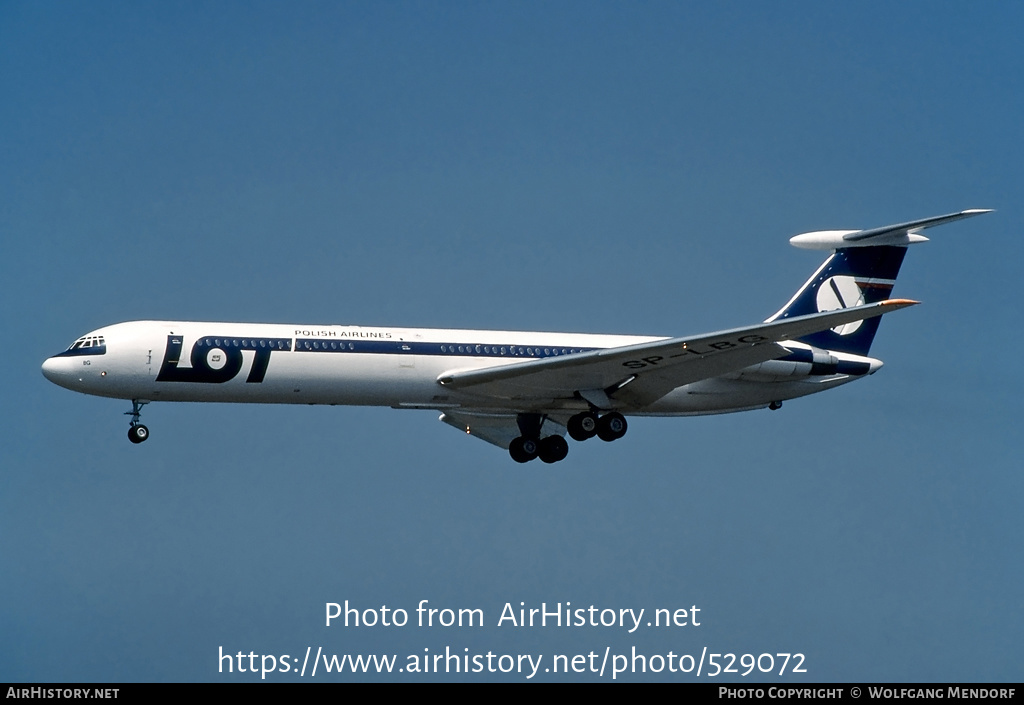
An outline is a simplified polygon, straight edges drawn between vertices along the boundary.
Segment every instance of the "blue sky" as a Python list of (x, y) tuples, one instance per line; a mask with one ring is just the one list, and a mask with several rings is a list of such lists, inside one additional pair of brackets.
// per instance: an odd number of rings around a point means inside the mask
[[(253, 675), (218, 673), (218, 651), (298, 655), (310, 646), (332, 653), (563, 653), (804, 653), (808, 672), (792, 681), (1019, 681), (1021, 530), (1019, 308), (1012, 292), (1019, 280), (1024, 99), (1020, 4), (858, 3), (301, 3), (6, 3), (0, 5), (0, 309), (10, 343), (3, 374), (0, 516), (0, 681), (249, 681)], [(153, 404), (144, 411), (153, 438), (138, 448), (126, 442), (126, 402), (80, 396), (47, 383), (38, 365), (87, 331), (122, 320), (153, 319), (336, 323), (681, 335), (753, 323), (776, 311), (822, 259), (786, 244), (799, 231), (877, 226), (968, 208), (996, 208), (996, 213), (931, 231), (933, 242), (911, 249), (894, 293), (925, 304), (886, 318), (872, 350), (887, 366), (866, 381), (768, 411), (699, 419), (637, 419), (622, 442), (577, 444), (558, 466), (516, 465), (501, 451), (440, 424), (432, 413), (377, 409)], [(623, 609), (701, 607), (701, 627), (642, 629), (496, 627), (505, 602)], [(325, 601), (411, 610), (424, 598), (433, 606), (481, 608), (488, 623), (473, 629), (324, 627)], [(685, 681), (693, 677), (663, 673), (630, 676)]]

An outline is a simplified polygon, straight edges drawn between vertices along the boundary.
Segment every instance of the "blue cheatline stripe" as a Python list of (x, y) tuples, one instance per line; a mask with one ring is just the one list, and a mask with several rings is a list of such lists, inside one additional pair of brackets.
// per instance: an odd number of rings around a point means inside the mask
[(291, 338), (266, 338), (211, 336), (204, 336), (196, 341), (195, 345), (199, 347), (216, 348), (235, 348), (243, 350), (258, 350), (265, 349), (283, 351), (291, 351)]
[(452, 343), (433, 343), (402, 341), (359, 340), (308, 338), (297, 338), (295, 342), (295, 352), (332, 353), (362, 353), (456, 357), (537, 358), (557, 357), (595, 350), (599, 348), (562, 347), (527, 345), (507, 345)]

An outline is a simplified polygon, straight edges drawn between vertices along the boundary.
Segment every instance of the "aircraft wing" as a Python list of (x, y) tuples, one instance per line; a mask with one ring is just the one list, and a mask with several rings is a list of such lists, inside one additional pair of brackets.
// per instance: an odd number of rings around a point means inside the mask
[(489, 368), (448, 372), (437, 378), (442, 386), (485, 397), (508, 399), (512, 408), (539, 409), (555, 402), (580, 396), (601, 408), (640, 408), (655, 401), (677, 387), (742, 369), (751, 365), (785, 356), (791, 352), (779, 343), (856, 321), (874, 317), (919, 303), (911, 300), (894, 299), (867, 305), (795, 317), (702, 335), (667, 339)]

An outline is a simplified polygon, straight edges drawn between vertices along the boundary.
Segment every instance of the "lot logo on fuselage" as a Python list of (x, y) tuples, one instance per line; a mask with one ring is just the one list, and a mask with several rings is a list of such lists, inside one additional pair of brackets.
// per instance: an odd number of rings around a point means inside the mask
[(179, 335), (169, 335), (163, 361), (156, 381), (165, 382), (221, 383), (234, 379), (242, 369), (244, 361), (243, 351), (254, 351), (253, 363), (246, 379), (246, 383), (261, 383), (264, 378), (273, 350), (289, 350), (291, 345), (290, 339), (259, 339), (209, 336), (198, 339), (193, 345), (189, 357), (191, 368), (179, 367), (183, 344), (183, 337)]

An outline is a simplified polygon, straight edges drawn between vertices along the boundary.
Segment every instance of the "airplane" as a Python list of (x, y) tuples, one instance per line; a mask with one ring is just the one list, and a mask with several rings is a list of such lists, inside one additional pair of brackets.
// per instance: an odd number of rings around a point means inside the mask
[(438, 411), (444, 423), (507, 450), (513, 461), (555, 463), (568, 457), (567, 439), (614, 441), (627, 434), (627, 416), (686, 416), (781, 408), (782, 402), (833, 388), (874, 374), (884, 363), (867, 355), (883, 314), (919, 303), (909, 299), (889, 299), (908, 246), (929, 240), (920, 231), (992, 211), (973, 209), (873, 229), (814, 231), (790, 238), (795, 247), (833, 251), (781, 310), (762, 323), (704, 334), (670, 338), (569, 333), (167, 321), (131, 321), (94, 330), (42, 364), (43, 375), (54, 384), (82, 393), (132, 401), (128, 438), (137, 445), (149, 438), (149, 429), (139, 421), (143, 405), (156, 401), (385, 406)]

